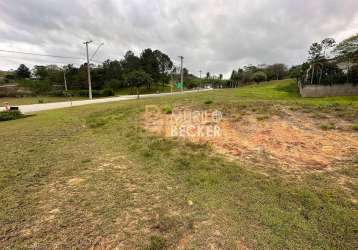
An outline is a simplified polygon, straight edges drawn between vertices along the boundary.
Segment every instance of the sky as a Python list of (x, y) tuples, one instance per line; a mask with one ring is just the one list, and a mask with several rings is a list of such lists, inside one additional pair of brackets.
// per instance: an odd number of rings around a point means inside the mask
[(180, 60), (178, 56), (184, 56), (184, 67), (197, 76), (200, 69), (205, 73), (230, 75), (232, 70), (247, 65), (282, 63), (289, 65), (299, 64), (306, 60), (309, 45), (326, 37), (332, 37), (339, 41), (358, 32), (358, 0), (352, 0), (175, 0), (27, 0), (0, 0), (0, 50), (9, 50), (74, 57), (83, 59), (65, 59), (13, 54), (0, 52), (0, 70), (16, 69), (21, 62), (28, 66), (54, 64), (64, 65), (70, 63), (78, 65), (85, 61), (85, 51), (84, 40), (94, 40), (90, 45), (90, 55), (94, 52), (99, 44), (104, 43), (95, 57), (95, 62), (101, 62), (107, 59), (121, 59), (127, 50), (131, 50), (138, 54), (145, 48), (158, 49), (169, 55), (178, 66)]

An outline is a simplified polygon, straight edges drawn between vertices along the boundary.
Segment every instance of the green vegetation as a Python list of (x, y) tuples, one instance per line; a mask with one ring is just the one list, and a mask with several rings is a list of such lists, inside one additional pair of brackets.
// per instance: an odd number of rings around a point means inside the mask
[(172, 112), (172, 107), (168, 106), (165, 106), (162, 110), (163, 112), (167, 114), (171, 114)]
[(213, 103), (213, 101), (212, 100), (208, 100), (203, 103), (208, 105)]
[[(13, 97), (9, 98), (0, 98), (0, 106), (7, 102), (8, 103), (13, 106), (22, 105), (32, 104), (43, 103), (60, 102), (69, 101), (70, 99), (67, 97), (55, 97), (43, 96), (39, 96), (37, 97), (25, 97), (17, 98)], [(87, 99), (89, 98), (81, 97), (72, 97), (71, 100), (79, 100)]]
[(85, 106), (39, 113), (34, 116), (0, 124), (0, 135), (5, 146), (0, 152), (0, 239), (0, 248), (6, 249), (41, 248), (82, 248), (100, 247), (132, 249), (153, 249), (174, 248), (180, 245), (187, 249), (207, 249), (211, 247), (219, 249), (235, 249), (239, 246), (254, 249), (358, 249), (357, 225), (358, 215), (357, 205), (352, 198), (357, 198), (358, 186), (353, 182), (343, 188), (338, 177), (349, 179), (358, 177), (356, 165), (348, 164), (341, 167), (339, 172), (312, 171), (302, 172), (298, 178), (279, 168), (267, 168), (265, 173), (258, 171), (266, 166), (247, 165), (243, 162), (230, 160), (213, 152), (208, 145), (202, 145), (152, 135), (141, 127), (141, 117), (146, 105), (156, 104), (163, 108), (176, 105), (204, 106), (208, 99), (224, 111), (236, 108), (243, 111), (254, 109), (263, 114), (271, 115), (271, 106), (280, 105), (288, 109), (329, 114), (357, 123), (358, 97), (303, 99), (298, 96), (294, 80), (284, 80), (236, 89), (208, 92)]
[(16, 110), (12, 110), (10, 111), (0, 111), (0, 121), (6, 121), (18, 119), (23, 118), (24, 116), (20, 111)]

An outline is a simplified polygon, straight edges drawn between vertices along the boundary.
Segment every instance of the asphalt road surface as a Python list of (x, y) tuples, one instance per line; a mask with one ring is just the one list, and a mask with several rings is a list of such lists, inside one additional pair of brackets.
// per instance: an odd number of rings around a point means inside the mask
[[(28, 113), (33, 113), (41, 111), (65, 108), (76, 106), (80, 106), (85, 105), (103, 103), (120, 101), (136, 99), (138, 95), (126, 95), (124, 96), (114, 97), (102, 98), (90, 100), (85, 100), (60, 102), (40, 104), (22, 105), (18, 106), (20, 111), (25, 114)], [(171, 93), (150, 94), (140, 95), (140, 98), (158, 97), (182, 94), (182, 92), (175, 92)], [(201, 90), (196, 90), (186, 91), (183, 93), (194, 93), (198, 92), (209, 91), (213, 89), (203, 89)], [(0, 110), (4, 110), (4, 107), (0, 107)]]

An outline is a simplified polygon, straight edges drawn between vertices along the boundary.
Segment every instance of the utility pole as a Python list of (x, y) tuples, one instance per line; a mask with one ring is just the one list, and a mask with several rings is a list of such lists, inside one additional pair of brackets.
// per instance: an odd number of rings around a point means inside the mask
[(179, 56), (179, 57), (181, 60), (181, 85), (182, 93), (184, 91), (183, 84), (183, 61), (184, 57), (183, 56)]
[(92, 100), (92, 89), (91, 82), (90, 67), (89, 52), (88, 48), (88, 44), (92, 42), (91, 40), (89, 41), (84, 42), (84, 43), (86, 46), (87, 63), (87, 69), (88, 79), (89, 95), (89, 99)]
[(64, 66), (63, 70), (64, 74), (64, 84), (65, 90), (67, 93), (68, 89), (67, 84), (66, 73), (66, 69)]
[(201, 81), (201, 76), (201, 72), (204, 72), (201, 70), (199, 70), (199, 74), (200, 74), (199, 76), (200, 78), (198, 90), (198, 92), (200, 88), (203, 88), (203, 85)]

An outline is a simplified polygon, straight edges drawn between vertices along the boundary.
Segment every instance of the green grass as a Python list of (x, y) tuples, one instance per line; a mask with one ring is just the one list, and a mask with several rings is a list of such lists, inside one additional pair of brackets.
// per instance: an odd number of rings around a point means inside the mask
[[(166, 93), (171, 92), (171, 87), (168, 85), (164, 85), (164, 87), (161, 85), (157, 84), (150, 87), (152, 88), (149, 89), (145, 87), (141, 87), (140, 90), (140, 94), (145, 94), (162, 93)], [(116, 95), (136, 95), (137, 93), (135, 88), (122, 88), (117, 91), (116, 90)], [(173, 88), (173, 92), (180, 91), (175, 88)]]
[[(14, 106), (18, 105), (37, 104), (42, 103), (61, 102), (68, 101), (70, 100), (66, 97), (52, 97), (44, 96), (40, 96), (38, 97), (23, 97), (19, 98), (11, 97), (4, 97), (0, 98), (0, 106), (3, 106), (5, 102), (7, 102), (11, 105)], [(72, 97), (72, 100), (83, 100), (87, 98), (79, 97)]]
[(314, 99), (302, 99), (294, 94), (294, 86), (290, 80), (231, 90), (222, 90), (210, 92), (85, 106), (39, 113), (25, 119), (4, 122), (0, 123), (0, 136), (4, 147), (0, 154), (0, 248), (18, 249), (31, 248), (80, 248), (101, 247), (131, 249), (154, 249), (175, 248), (179, 243), (189, 249), (206, 249), (210, 247), (226, 249), (236, 249), (239, 243), (253, 249), (358, 249), (357, 204), (352, 202), (352, 196), (357, 197), (357, 185), (352, 183), (351, 190), (343, 189), (336, 180), (337, 176), (358, 177), (358, 172), (355, 164), (344, 166), (341, 172), (320, 172), (304, 173), (299, 179), (289, 177), (278, 169), (269, 169), (268, 174), (259, 173), (254, 166), (248, 166), (238, 161), (231, 161), (213, 153), (208, 145), (199, 145), (174, 139), (166, 139), (146, 133), (140, 125), (140, 115), (145, 109), (145, 105), (155, 104), (164, 109), (176, 105), (207, 106), (206, 101), (212, 99), (212, 104), (225, 110), (254, 110), (263, 117), (276, 111), (271, 107), (276, 105), (319, 113), (329, 113), (348, 120), (357, 118), (357, 99), (353, 97)]
[[(39, 96), (37, 97), (23, 97), (19, 98), (11, 97), (1, 97), (0, 100), (0, 106), (3, 106), (5, 102), (7, 102), (11, 105), (17, 105), (38, 104), (45, 103), (58, 102), (69, 101), (69, 97), (57, 97), (43, 96)], [(171, 90), (170, 86), (166, 85), (165, 84), (164, 89), (162, 85), (154, 85), (151, 89), (143, 88), (141, 88), (140, 93), (141, 94), (163, 93), (167, 92), (171, 92)], [(127, 88), (123, 88), (115, 92), (117, 96), (124, 95), (135, 95), (136, 93), (136, 89)], [(84, 100), (88, 98), (84, 97), (78, 97), (77, 96), (70, 98), (73, 100)], [(174, 93), (177, 89), (173, 89)]]

